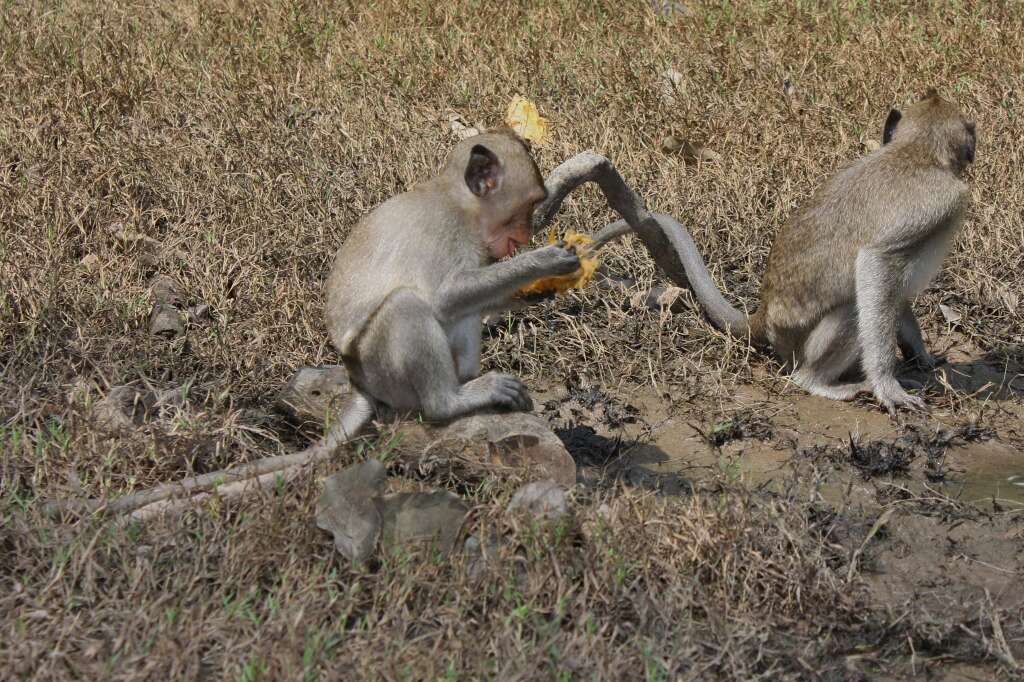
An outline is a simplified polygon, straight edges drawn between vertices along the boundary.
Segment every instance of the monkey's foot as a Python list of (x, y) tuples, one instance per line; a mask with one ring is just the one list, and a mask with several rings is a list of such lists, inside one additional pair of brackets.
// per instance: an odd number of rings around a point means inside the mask
[(931, 354), (927, 352), (923, 352), (912, 358), (912, 361), (920, 368), (924, 370), (931, 370), (947, 362), (945, 357)]
[(496, 407), (527, 412), (532, 411), (534, 405), (527, 389), (520, 379), (511, 375), (494, 372), (489, 372), (463, 385), (463, 390), (467, 391), (484, 393), (487, 397), (487, 402)]
[(919, 391), (925, 389), (926, 385), (919, 380), (907, 377), (899, 377), (898, 381), (901, 387), (908, 390), (915, 390)]
[(897, 406), (917, 412), (928, 412), (928, 407), (924, 400), (917, 396), (913, 396), (906, 392), (897, 380), (891, 379), (877, 384), (872, 388), (872, 392), (877, 400), (882, 404), (891, 415), (895, 415)]
[(833, 400), (840, 401), (852, 401), (858, 394), (872, 390), (866, 382), (860, 382), (837, 384), (827, 382), (807, 368), (798, 368), (791, 377), (796, 384), (811, 394)]

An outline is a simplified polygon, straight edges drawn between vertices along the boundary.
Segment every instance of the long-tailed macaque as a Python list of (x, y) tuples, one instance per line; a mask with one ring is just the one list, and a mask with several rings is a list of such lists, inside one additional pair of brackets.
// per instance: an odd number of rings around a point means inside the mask
[[(794, 382), (813, 394), (846, 401), (867, 390), (891, 412), (898, 406), (923, 410), (925, 401), (907, 393), (896, 376), (898, 347), (904, 356), (931, 368), (937, 361), (926, 348), (909, 302), (933, 281), (962, 222), (970, 195), (962, 173), (975, 160), (976, 128), (955, 106), (932, 91), (905, 111), (891, 110), (884, 124), (883, 146), (833, 175), (783, 227), (772, 246), (762, 284), (760, 307), (749, 317), (729, 304), (718, 290), (688, 235), (682, 239), (681, 261), (698, 300), (716, 327), (769, 346), (793, 371)], [(842, 382), (843, 377), (860, 366), (864, 381)]]
[(357, 397), (335, 425), (334, 436), (352, 435), (367, 422), (376, 404), (401, 412), (416, 411), (429, 420), (447, 420), (486, 407), (530, 410), (531, 400), (520, 379), (493, 371), (480, 376), (481, 314), (507, 302), (518, 288), (537, 278), (576, 271), (580, 262), (574, 251), (559, 242), (503, 260), (532, 239), (532, 211), (546, 196), (544, 182), (525, 143), (510, 130), (500, 129), (465, 139), (455, 146), (439, 176), (387, 201), (358, 223), (337, 253), (327, 284), (326, 316), (329, 333), (349, 373)]

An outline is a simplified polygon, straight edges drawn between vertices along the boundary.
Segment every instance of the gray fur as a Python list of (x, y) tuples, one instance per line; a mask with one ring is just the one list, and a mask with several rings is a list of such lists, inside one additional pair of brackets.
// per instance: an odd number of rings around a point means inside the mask
[[(349, 372), (353, 385), (370, 402), (383, 404), (397, 411), (419, 411), (427, 420), (443, 421), (490, 406), (528, 411), (532, 405), (524, 385), (516, 377), (492, 372), (479, 377), (482, 312), (507, 302), (518, 288), (540, 277), (572, 272), (580, 266), (576, 254), (560, 245), (551, 245), (495, 263), (488, 250), (489, 234), (516, 234), (518, 242), (528, 240), (532, 208), (545, 197), (542, 180), (525, 146), (510, 133), (498, 132), (475, 136), (456, 146), (440, 176), (386, 202), (359, 223), (338, 252), (327, 283), (327, 319), (329, 332)], [(500, 163), (500, 168), (480, 170), (482, 144)], [(494, 182), (472, 181), (482, 175)]]

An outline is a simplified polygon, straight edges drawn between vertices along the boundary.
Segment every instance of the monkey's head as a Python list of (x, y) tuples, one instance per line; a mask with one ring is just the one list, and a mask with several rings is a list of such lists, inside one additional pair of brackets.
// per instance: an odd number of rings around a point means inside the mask
[(509, 129), (497, 129), (465, 139), (456, 146), (449, 157), (443, 172), (480, 231), (479, 237), (490, 256), (496, 260), (513, 254), (517, 248), (529, 242), (532, 237), (532, 217), (535, 207), (547, 197), (543, 180), (526, 144)]
[(940, 163), (947, 164), (959, 173), (974, 161), (977, 140), (975, 123), (963, 115), (956, 105), (941, 98), (934, 89), (930, 89), (921, 100), (908, 107), (902, 112), (894, 108), (890, 110), (883, 129), (883, 144), (919, 141), (935, 152)]

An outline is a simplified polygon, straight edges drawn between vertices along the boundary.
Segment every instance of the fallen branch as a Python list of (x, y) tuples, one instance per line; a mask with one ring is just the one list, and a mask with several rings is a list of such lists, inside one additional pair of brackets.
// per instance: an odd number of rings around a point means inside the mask
[(329, 457), (335, 450), (319, 443), (299, 452), (265, 458), (224, 470), (187, 478), (130, 494), (108, 501), (92, 499), (80, 499), (53, 501), (46, 504), (43, 511), (51, 516), (66, 512), (86, 513), (101, 512), (116, 514), (131, 513), (132, 517), (148, 518), (158, 509), (175, 509), (181, 498), (207, 497), (213, 493), (221, 497), (233, 496), (249, 481), (266, 476), (273, 480), (287, 472), (296, 472), (306, 465), (321, 461)]
[(289, 483), (300, 475), (306, 466), (324, 460), (330, 453), (309, 452), (317, 448), (311, 448), (295, 455), (308, 454), (302, 461), (281, 469), (275, 469), (260, 475), (254, 475), (219, 486), (208, 492), (193, 493), (188, 496), (167, 498), (135, 508), (128, 516), (133, 520), (142, 522), (161, 515), (182, 513), (188, 509), (200, 506), (208, 499), (215, 496), (222, 501), (240, 497), (247, 493), (271, 488), (277, 485)]

